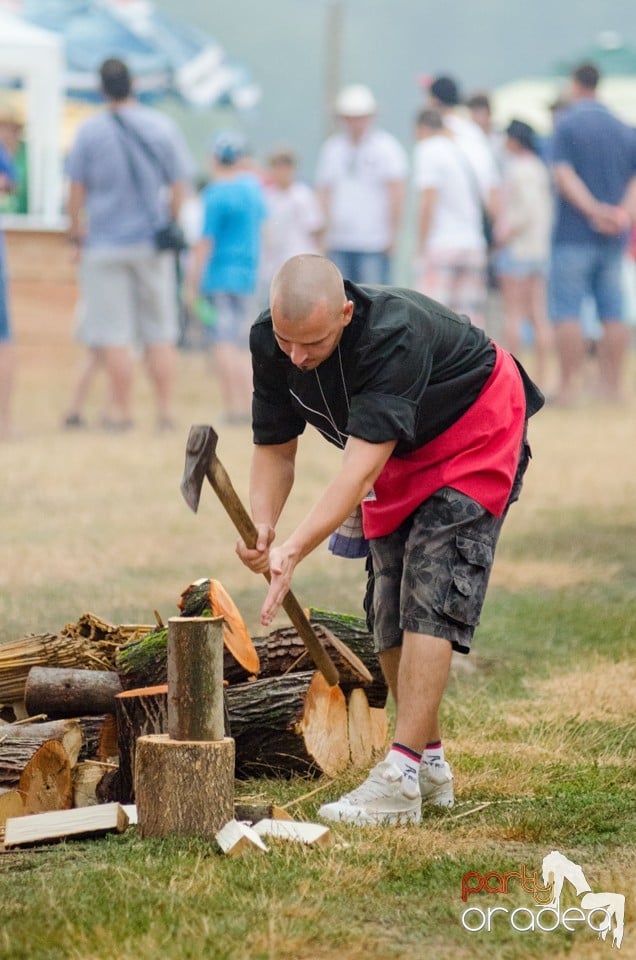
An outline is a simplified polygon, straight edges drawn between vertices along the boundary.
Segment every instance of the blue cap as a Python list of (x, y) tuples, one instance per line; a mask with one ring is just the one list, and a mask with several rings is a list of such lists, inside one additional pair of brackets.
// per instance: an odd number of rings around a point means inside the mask
[(239, 132), (231, 131), (224, 131), (217, 134), (213, 139), (210, 146), (211, 154), (222, 164), (232, 164), (246, 154), (246, 143), (244, 137)]

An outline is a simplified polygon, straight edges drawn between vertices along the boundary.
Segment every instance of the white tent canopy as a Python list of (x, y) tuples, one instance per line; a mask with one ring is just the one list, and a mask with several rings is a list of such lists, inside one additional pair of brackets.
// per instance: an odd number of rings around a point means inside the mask
[(60, 125), (63, 94), (64, 56), (60, 38), (54, 34), (27, 24), (22, 20), (0, 11), (0, 80), (5, 83), (19, 81), (25, 93), (26, 123), (25, 135), (28, 151), (27, 169), (28, 173), (29, 215), (25, 216), (5, 217), (5, 223), (15, 220), (30, 225), (55, 228), (61, 226), (62, 192), (62, 159), (60, 153)]
[[(492, 99), (493, 119), (498, 129), (503, 129), (515, 117), (531, 124), (540, 134), (550, 134), (552, 127), (552, 120), (550, 106), (563, 92), (565, 87), (565, 78), (553, 76), (524, 78), (501, 85), (492, 91)], [(601, 80), (598, 90), (599, 99), (630, 125), (636, 125), (636, 76), (609, 75)]]

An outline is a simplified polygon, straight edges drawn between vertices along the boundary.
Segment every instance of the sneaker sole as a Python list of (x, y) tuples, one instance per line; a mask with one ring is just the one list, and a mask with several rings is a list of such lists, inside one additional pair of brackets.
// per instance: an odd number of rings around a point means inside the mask
[(322, 818), (336, 822), (360, 825), (372, 825), (379, 826), (417, 824), (421, 819), (421, 810), (406, 811), (392, 814), (375, 815), (348, 809), (339, 811), (335, 810), (327, 812), (321, 807), (317, 813)]
[(448, 793), (448, 785), (445, 784), (422, 796), (422, 803), (431, 806), (435, 806), (449, 808), (453, 807), (454, 803), (454, 795), (451, 788), (450, 796)]

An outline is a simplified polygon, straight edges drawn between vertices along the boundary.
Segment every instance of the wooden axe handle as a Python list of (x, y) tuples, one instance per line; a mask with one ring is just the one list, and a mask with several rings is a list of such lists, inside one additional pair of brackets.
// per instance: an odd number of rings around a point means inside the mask
[[(207, 471), (208, 479), (237, 530), (248, 548), (252, 549), (256, 547), (257, 539), (257, 529), (235, 490), (227, 473), (219, 459), (214, 454)], [(323, 675), (330, 686), (336, 686), (339, 681), (339, 674), (335, 665), (326, 651), (320, 643), (309, 621), (291, 589), (286, 595), (282, 605), (303, 642), (315, 665)], [(265, 577), (269, 581), (271, 576), (266, 572)]]

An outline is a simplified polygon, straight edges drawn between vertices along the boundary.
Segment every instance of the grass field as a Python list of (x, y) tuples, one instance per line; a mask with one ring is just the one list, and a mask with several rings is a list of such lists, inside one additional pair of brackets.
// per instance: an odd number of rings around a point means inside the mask
[[(461, 901), (463, 874), (540, 873), (543, 856), (556, 849), (581, 866), (592, 890), (622, 893), (627, 897), (625, 933), (618, 957), (636, 957), (636, 697), (636, 468), (634, 367), (629, 402), (619, 410), (590, 404), (578, 410), (545, 409), (530, 425), (534, 456), (521, 500), (512, 510), (503, 534), (474, 653), (454, 671), (444, 704), (444, 741), (456, 776), (457, 804), (451, 812), (426, 812), (419, 828), (357, 830), (337, 825), (331, 846), (317, 850), (273, 845), (269, 855), (229, 861), (204, 841), (142, 841), (133, 828), (120, 837), (0, 855), (0, 960), (139, 960), (205, 958), (228, 960), (358, 960), (568, 957), (587, 960), (613, 954), (584, 922), (550, 932), (515, 930), (508, 921), (513, 909), (533, 906), (532, 896), (511, 880), (508, 894), (483, 892)], [(243, 569), (233, 554), (234, 532), (211, 490), (204, 490), (198, 515), (190, 514), (178, 491), (190, 423), (219, 421), (217, 391), (199, 353), (180, 355), (176, 432), (156, 434), (147, 384), (139, 374), (137, 429), (126, 435), (105, 434), (96, 428), (70, 434), (59, 429), (78, 354), (72, 343), (72, 288), (18, 285), (13, 292), (20, 367), (15, 417), (23, 436), (0, 449), (2, 463), (0, 641), (61, 627), (89, 610), (112, 622), (147, 623), (173, 615), (182, 589), (199, 576), (215, 576), (229, 589), (254, 634), (266, 583)], [(302, 604), (359, 613), (364, 573), (357, 561), (335, 560), (321, 548), (298, 569), (294, 587)], [(314, 819), (319, 803), (355, 785), (353, 776), (336, 781), (254, 781), (237, 785), (237, 793), (288, 804), (298, 817)], [(302, 442), (297, 483), (281, 534), (298, 519), (336, 468), (339, 453), (309, 434)], [(250, 440), (247, 429), (219, 425), (221, 457), (242, 497), (246, 495)], [(491, 931), (469, 932), (461, 922), (466, 908), (507, 908), (493, 918)], [(562, 909), (579, 903), (567, 884)], [(100, 384), (88, 416), (96, 422)], [(321, 793), (299, 800), (318, 785)]]

